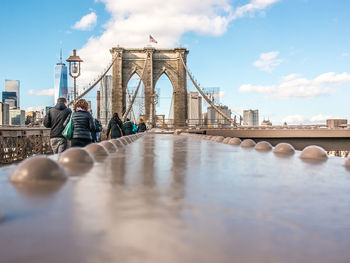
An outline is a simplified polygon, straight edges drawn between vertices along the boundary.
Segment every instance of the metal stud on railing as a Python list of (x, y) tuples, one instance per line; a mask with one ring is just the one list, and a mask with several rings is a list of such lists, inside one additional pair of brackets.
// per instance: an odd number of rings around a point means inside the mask
[(312, 146), (306, 146), (308, 147), (304, 148), (300, 156), (300, 158), (304, 159), (323, 160), (327, 160), (328, 158), (327, 152), (321, 147), (314, 145), (310, 145)]
[(15, 183), (35, 183), (33, 184), (44, 182), (60, 182), (65, 181), (67, 177), (66, 173), (62, 167), (55, 161), (51, 159), (44, 156), (36, 156), (27, 159), (21, 162), (16, 168), (10, 178), (11, 181)]

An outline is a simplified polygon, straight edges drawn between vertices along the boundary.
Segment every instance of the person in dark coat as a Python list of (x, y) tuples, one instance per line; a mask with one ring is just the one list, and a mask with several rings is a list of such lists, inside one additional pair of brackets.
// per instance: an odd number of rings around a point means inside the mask
[[(91, 133), (95, 131), (95, 124), (94, 120), (92, 116), (88, 111), (88, 104), (86, 100), (82, 99), (79, 99), (74, 106), (74, 113), (72, 114), (73, 126), (73, 135), (71, 141), (71, 147), (84, 147), (92, 142), (92, 137)], [(65, 125), (67, 125), (69, 121), (68, 117), (65, 122)]]
[(124, 135), (129, 135), (134, 134), (133, 129), (134, 128), (133, 123), (129, 120), (131, 119), (127, 118), (123, 125), (124, 131)]
[[(95, 126), (95, 131), (91, 132), (92, 140), (92, 142), (96, 142), (100, 141), (100, 133), (101, 133), (103, 128), (101, 123), (98, 119), (94, 118), (93, 117)], [(90, 108), (89, 113), (93, 116), (92, 111)]]
[(65, 127), (64, 123), (67, 117), (71, 115), (71, 110), (66, 105), (66, 99), (62, 97), (63, 98), (58, 98), (57, 103), (54, 107), (49, 110), (44, 119), (43, 125), (47, 128), (51, 128), (50, 135), (50, 142), (52, 150), (54, 154), (63, 152), (67, 147), (67, 140), (61, 135)]
[(107, 129), (107, 139), (110, 135), (111, 139), (115, 139), (120, 137), (123, 136), (123, 124), (120, 118), (119, 117), (118, 113), (114, 113), (114, 114), (111, 120), (109, 121)]
[(137, 131), (138, 133), (141, 132), (145, 132), (147, 129), (146, 125), (143, 120), (143, 118), (140, 118), (139, 121), (140, 121), (138, 125)]

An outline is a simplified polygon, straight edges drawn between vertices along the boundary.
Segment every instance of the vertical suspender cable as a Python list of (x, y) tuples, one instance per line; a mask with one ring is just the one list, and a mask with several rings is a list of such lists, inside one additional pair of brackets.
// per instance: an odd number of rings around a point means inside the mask
[(140, 86), (145, 70), (148, 58), (149, 57), (146, 57), (144, 65), (140, 78), (140, 80), (136, 89), (132, 98), (131, 102), (130, 102), (128, 107), (125, 113), (123, 114), (122, 119), (124, 121), (126, 117), (129, 113), (134, 102)]
[[(116, 60), (117, 58), (117, 56), (115, 56), (115, 57), (112, 61), (110, 65), (109, 65), (107, 69), (93, 84), (86, 90), (80, 95), (77, 97), (75, 101), (79, 100), (80, 99), (93, 89), (102, 79), (107, 73), (110, 69)], [(69, 107), (69, 106), (73, 104), (74, 101), (70, 101), (72, 102), (69, 102), (67, 106)]]
[(212, 107), (225, 119), (231, 123), (236, 127), (237, 127), (237, 123), (233, 120), (230, 118), (224, 113), (213, 103), (212, 102), (199, 87), (196, 83), (193, 78), (189, 72), (185, 63), (183, 59), (182, 55), (180, 55), (181, 60), (184, 67), (186, 71), (192, 82), (198, 91), (211, 107)]

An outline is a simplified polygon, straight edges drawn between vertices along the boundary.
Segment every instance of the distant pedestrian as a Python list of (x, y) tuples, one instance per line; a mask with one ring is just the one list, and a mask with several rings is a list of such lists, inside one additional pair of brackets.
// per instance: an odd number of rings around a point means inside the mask
[(138, 129), (137, 127), (137, 132), (145, 132), (147, 129), (146, 125), (143, 120), (143, 118), (140, 118), (139, 120)]
[(131, 119), (127, 118), (123, 125), (124, 131), (124, 135), (129, 135), (134, 134), (133, 129), (134, 131), (134, 126), (132, 121), (129, 120)]
[(50, 135), (50, 142), (52, 150), (54, 154), (63, 152), (67, 147), (67, 140), (62, 136), (62, 132), (65, 128), (64, 123), (67, 118), (71, 113), (71, 109), (66, 106), (66, 99), (62, 97), (57, 99), (57, 104), (49, 110), (44, 119), (44, 126), (47, 128), (51, 128)]
[[(95, 127), (94, 120), (92, 116), (88, 111), (88, 104), (86, 100), (82, 99), (79, 99), (74, 106), (74, 111), (71, 116), (73, 123), (73, 135), (71, 141), (71, 147), (84, 147), (92, 142), (92, 137), (91, 133), (95, 131)], [(65, 125), (69, 124), (68, 123), (70, 118), (66, 118)]]
[(111, 120), (109, 121), (107, 129), (107, 138), (110, 136), (111, 139), (115, 139), (120, 137), (124, 135), (123, 132), (123, 124), (120, 118), (119, 117), (118, 113), (114, 113), (114, 114)]
[[(95, 142), (99, 142), (100, 140), (100, 135), (102, 131), (103, 128), (101, 123), (98, 119), (94, 118), (93, 117), (94, 121), (95, 127), (95, 131), (93, 132), (91, 132), (92, 137), (92, 141)], [(89, 113), (93, 116), (92, 111), (90, 108)]]

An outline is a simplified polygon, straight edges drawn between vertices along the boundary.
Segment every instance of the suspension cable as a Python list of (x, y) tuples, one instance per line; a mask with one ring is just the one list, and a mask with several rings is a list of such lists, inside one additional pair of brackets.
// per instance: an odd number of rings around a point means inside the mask
[(145, 70), (148, 58), (149, 57), (146, 57), (142, 72), (140, 78), (138, 85), (135, 91), (127, 109), (123, 115), (122, 118), (122, 119), (124, 122), (127, 115), (128, 115), (132, 107), (138, 92)]
[[(106, 71), (94, 82), (91, 86), (76, 98), (76, 101), (80, 99), (86, 95), (89, 92), (98, 84), (111, 68), (116, 60), (118, 56), (116, 55), (114, 59), (113, 59), (111, 63), (108, 67)], [(74, 99), (67, 104), (68, 107), (74, 103), (75, 103)]]
[(212, 102), (199, 87), (196, 83), (193, 78), (189, 72), (187, 67), (183, 59), (182, 55), (180, 55), (181, 60), (184, 67), (186, 71), (192, 82), (198, 91), (211, 107), (212, 107), (225, 119), (231, 123), (236, 127), (237, 127), (237, 123), (229, 117), (223, 112), (213, 103)]

